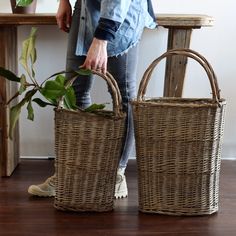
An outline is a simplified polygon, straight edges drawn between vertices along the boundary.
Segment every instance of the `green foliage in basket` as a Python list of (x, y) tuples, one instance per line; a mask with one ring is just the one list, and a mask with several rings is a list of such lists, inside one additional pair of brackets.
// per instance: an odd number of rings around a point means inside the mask
[(95, 103), (93, 104), (84, 110), (87, 112), (93, 112), (97, 110), (100, 110), (105, 108), (105, 104), (97, 104)]
[[(11, 107), (10, 112), (10, 120), (9, 135), (12, 139), (12, 134), (15, 126), (18, 120), (23, 106), (26, 106), (28, 113), (28, 119), (34, 121), (34, 110), (32, 104), (33, 101), (41, 107), (51, 106), (56, 107), (61, 106), (66, 109), (73, 110), (79, 109), (76, 104), (76, 98), (73, 87), (71, 85), (71, 80), (67, 80), (63, 74), (68, 73), (74, 73), (76, 76), (81, 75), (87, 75), (92, 74), (90, 70), (83, 69), (79, 69), (76, 71), (62, 71), (54, 74), (45, 80), (40, 84), (37, 82), (35, 74), (34, 65), (37, 59), (37, 52), (35, 47), (36, 35), (37, 28), (32, 28), (30, 35), (23, 43), (22, 52), (19, 60), (24, 69), (27, 74), (23, 74), (19, 77), (12, 72), (4, 68), (0, 67), (0, 76), (4, 77), (9, 80), (19, 83), (19, 88), (16, 94), (9, 100), (7, 104), (20, 95), (23, 97), (15, 106)], [(84, 111), (92, 112), (98, 109), (102, 109), (106, 106), (103, 104), (93, 104)], [(34, 97), (38, 94), (42, 94), (41, 95), (45, 100), (40, 99), (42, 98)]]

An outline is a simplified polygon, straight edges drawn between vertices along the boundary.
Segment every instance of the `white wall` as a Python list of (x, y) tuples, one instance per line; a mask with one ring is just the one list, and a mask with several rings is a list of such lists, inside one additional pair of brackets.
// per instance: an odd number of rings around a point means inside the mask
[[(235, 91), (236, 87), (236, 82), (234, 77), (236, 72), (235, 60), (236, 48), (235, 44), (236, 40), (236, 22), (234, 21), (235, 15), (236, 2), (232, 0), (219, 1), (211, 0), (177, 0), (173, 1), (169, 0), (158, 0), (159, 12), (178, 13), (185, 13), (206, 14), (214, 17), (215, 20), (214, 27), (204, 28), (193, 32), (191, 48), (196, 50), (203, 54), (209, 61), (212, 65), (218, 77), (219, 84), (221, 89), (221, 94), (227, 101), (226, 123), (225, 130), (223, 152), (223, 156), (227, 158), (236, 157), (236, 105), (235, 107), (236, 99), (236, 95)], [(188, 96), (204, 96), (209, 95), (209, 86), (205, 78), (204, 82), (200, 74), (200, 68), (189, 66), (189, 71), (185, 86), (185, 95)]]
[[(236, 23), (233, 19), (236, 6), (236, 2), (232, 0), (221, 1), (209, 0), (153, 0), (156, 12), (161, 13), (169, 13), (206, 14), (214, 17), (215, 21), (214, 27), (203, 28), (194, 30), (192, 37), (191, 48), (201, 53), (209, 60), (218, 76), (219, 84), (222, 91), (222, 97), (226, 98), (228, 104), (227, 106), (226, 123), (224, 141), (223, 156), (229, 158), (236, 157), (236, 141), (235, 137), (236, 131), (236, 107), (234, 104), (236, 101), (236, 95), (235, 91), (236, 85), (234, 78), (236, 74), (236, 69), (234, 56), (236, 53), (236, 48), (233, 43), (236, 42)], [(21, 155), (26, 156), (49, 156), (54, 155), (53, 132), (53, 111), (49, 109), (48, 110), (36, 109), (35, 120), (33, 123), (27, 120), (25, 112), (22, 114), (20, 123), (21, 131)], [(66, 49), (66, 35), (53, 26), (40, 26), (38, 30), (38, 38), (37, 42), (38, 54), (37, 72), (39, 79), (47, 76), (55, 72), (64, 68)], [(150, 62), (166, 50), (167, 30), (160, 27), (156, 30), (145, 30), (141, 43), (140, 52), (140, 57), (138, 73), (139, 80)], [(190, 61), (188, 68), (184, 92), (184, 96), (189, 97), (211, 97), (210, 90), (208, 81), (200, 66)], [(147, 95), (154, 96), (162, 96), (163, 82), (164, 62), (157, 69), (150, 84)], [(38, 5), (37, 12), (56, 12), (57, 4), (57, 0), (38, 0)], [(31, 27), (23, 26), (19, 28), (19, 44), (28, 34)], [(10, 12), (8, 0), (1, 0), (0, 7), (0, 12)], [(96, 101), (110, 101), (108, 97), (101, 97), (98, 91), (93, 91), (93, 96)], [(102, 83), (97, 84), (100, 89), (104, 89)]]

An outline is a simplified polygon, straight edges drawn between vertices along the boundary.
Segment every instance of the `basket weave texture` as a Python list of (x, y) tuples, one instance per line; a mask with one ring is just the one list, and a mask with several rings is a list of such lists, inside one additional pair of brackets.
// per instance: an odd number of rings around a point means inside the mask
[[(185, 49), (175, 49), (165, 53), (154, 61), (145, 72), (140, 84), (137, 98), (132, 102), (135, 132), (138, 172), (139, 202), (139, 210), (143, 212), (176, 215), (198, 215), (211, 214), (218, 211), (219, 179), (221, 156), (221, 147), (224, 123), (225, 100), (220, 98), (217, 80), (213, 69), (203, 56), (194, 51)], [(210, 81), (213, 99), (175, 98), (157, 98), (145, 99), (144, 97), (149, 80), (156, 65), (164, 58), (176, 55), (181, 55), (191, 57), (202, 65), (206, 72)]]
[(125, 127), (125, 115), (122, 111), (120, 92), (114, 79), (108, 74), (105, 76), (97, 72), (94, 72), (106, 81), (110, 89), (113, 101), (113, 111), (101, 111), (98, 113), (92, 113), (81, 111), (70, 111), (59, 108), (55, 110), (55, 127), (56, 175), (56, 194), (54, 204), (55, 208), (62, 210), (79, 211), (92, 211), (101, 212), (113, 210), (114, 205), (114, 192), (115, 188), (116, 174), (121, 154), (123, 140)]

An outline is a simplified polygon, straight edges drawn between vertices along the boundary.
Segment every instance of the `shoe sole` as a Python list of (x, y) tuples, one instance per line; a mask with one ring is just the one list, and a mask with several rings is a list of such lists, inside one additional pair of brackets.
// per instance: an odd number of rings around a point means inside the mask
[(30, 186), (28, 190), (28, 193), (34, 196), (45, 197), (54, 197), (55, 195), (54, 191), (53, 193), (51, 192), (46, 192), (46, 191), (44, 192), (38, 188), (36, 187), (38, 186)]
[(116, 193), (114, 194), (114, 198), (117, 199), (127, 198), (128, 196), (127, 191), (123, 191), (123, 192)]

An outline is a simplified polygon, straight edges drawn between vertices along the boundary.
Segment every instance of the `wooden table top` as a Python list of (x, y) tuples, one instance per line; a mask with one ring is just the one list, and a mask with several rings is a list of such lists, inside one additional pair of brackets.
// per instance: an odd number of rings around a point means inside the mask
[[(214, 19), (210, 16), (205, 15), (189, 14), (157, 14), (157, 22), (159, 26), (170, 27), (185, 27), (198, 28), (208, 26), (212, 26), (214, 22)], [(1, 13), (0, 14), (0, 25), (56, 25), (56, 21), (55, 14), (49, 13), (23, 14)]]

